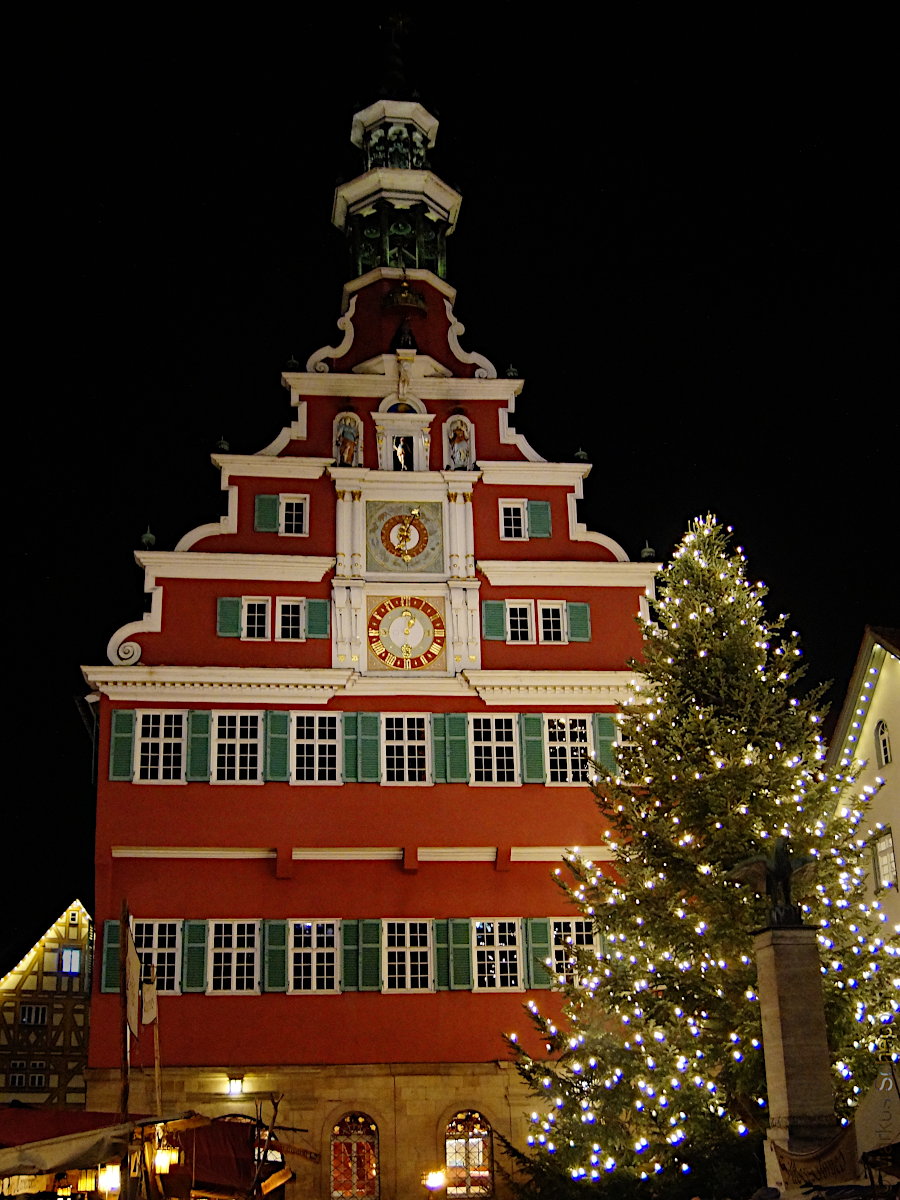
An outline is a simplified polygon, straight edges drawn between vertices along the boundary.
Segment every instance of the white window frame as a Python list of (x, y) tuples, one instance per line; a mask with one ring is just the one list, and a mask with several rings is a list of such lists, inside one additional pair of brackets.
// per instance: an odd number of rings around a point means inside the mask
[[(241, 631), (240, 640), (257, 642), (271, 640), (272, 634), (272, 604), (271, 597), (265, 596), (241, 596)], [(251, 606), (263, 606), (263, 634), (250, 634), (249, 629), (249, 621)]]
[[(469, 715), (468, 730), (469, 776), (471, 786), (521, 786), (521, 772), (518, 721), (518, 713), (479, 713)], [(512, 779), (497, 779), (497, 747), (512, 746)], [(477, 775), (484, 772), (483, 763), (479, 765), (477, 749), (491, 746), (490, 761), (490, 772), (492, 779), (478, 779)], [(510, 721), (511, 738), (497, 739), (497, 723), (501, 721)], [(489, 723), (492, 735), (488, 738), (475, 738), (476, 726), (481, 730), (481, 722)]]
[[(505, 621), (506, 643), (514, 645), (536, 644), (534, 599), (506, 599), (505, 604)], [(514, 637), (512, 633), (512, 610), (520, 611), (525, 610), (527, 614), (527, 637)]]
[[(310, 498), (309, 494), (279, 494), (279, 535), (290, 537), (309, 537), (309, 522)], [(288, 509), (288, 504), (303, 503), (303, 529), (290, 531), (286, 529)]]
[[(391, 993), (422, 994), (434, 991), (434, 964), (432, 926), (431, 920), (418, 918), (383, 918), (381, 922), (382, 954), (382, 992)], [(424, 959), (424, 975), (425, 983), (421, 986), (411, 986), (413, 961), (418, 958), (416, 976), (422, 978), (422, 959)], [(406, 986), (399, 986), (390, 982), (392, 973), (396, 973), (398, 965), (402, 971)]]
[[(545, 766), (545, 784), (552, 787), (573, 786), (584, 787), (590, 780), (588, 764), (593, 755), (593, 732), (591, 715), (582, 713), (546, 713), (544, 717), (543, 742)], [(577, 778), (572, 770), (572, 749), (579, 746), (584, 746), (584, 773)], [(551, 741), (551, 725), (552, 721), (563, 721), (567, 723), (566, 737), (557, 741)], [(555, 773), (561, 773), (559, 760), (551, 752), (551, 747), (565, 747), (565, 778), (557, 779), (550, 778)], [(583, 722), (585, 737), (584, 741), (570, 738), (572, 721)]]
[(879, 769), (889, 765), (892, 760), (890, 734), (887, 722), (880, 718), (876, 723), (874, 732), (876, 765)]
[(48, 1083), (47, 1064), (46, 1060), (33, 1060), (28, 1067), (28, 1087), (42, 1090), (48, 1088)]
[(11, 1089), (24, 1089), (26, 1086), (26, 1060), (17, 1059), (10, 1061), (7, 1076), (7, 1087)]
[[(280, 642), (297, 642), (306, 640), (306, 603), (305, 598), (295, 596), (275, 597), (274, 628), (274, 640)], [(297, 605), (299, 609), (299, 631), (296, 636), (286, 635), (282, 632), (283, 613), (286, 608)]]
[[(567, 602), (563, 600), (538, 600), (536, 604), (537, 610), (537, 638), (539, 644), (552, 645), (563, 645), (568, 644), (568, 609)], [(544, 636), (544, 611), (553, 609), (559, 613), (560, 633), (560, 638), (548, 638)]]
[[(471, 919), (472, 990), (478, 992), (520, 992), (525, 990), (524, 977), (525, 947), (522, 922), (519, 918), (478, 917)], [(507, 973), (514, 974), (517, 980), (516, 984), (493, 985), (479, 982), (480, 974), (489, 979), (489, 971), (479, 971), (479, 954), (486, 964), (489, 959), (493, 961), (495, 977), (499, 977), (500, 973), (497, 969), (501, 964), (504, 952), (512, 949), (515, 953), (514, 971)], [(491, 939), (479, 946), (479, 937)], [(497, 940), (508, 938), (512, 932), (513, 942)]]
[[(259, 920), (226, 919), (228, 920), (210, 919), (208, 925), (207, 970), (207, 993), (218, 995), (250, 995), (259, 993), (262, 951)], [(237, 956), (247, 953), (248, 947), (244, 945), (216, 945), (217, 937), (225, 936), (225, 927), (230, 927), (229, 935), (234, 943), (235, 938), (247, 936), (247, 931), (252, 929), (253, 937), (252, 953), (253, 957), (253, 987), (235, 987), (236, 969), (238, 965), (247, 966), (238, 963)], [(215, 987), (216, 956), (229, 954), (230, 960), (231, 987)], [(220, 926), (223, 932), (216, 932)]]
[[(498, 504), (499, 531), (500, 541), (528, 541), (528, 503), (526, 499), (499, 499)], [(522, 533), (518, 534), (509, 534), (504, 532), (505, 522), (505, 510), (516, 511), (520, 516)]]
[[(156, 967), (155, 985), (158, 993), (169, 995), (181, 994), (182, 940), (182, 921), (169, 919), (147, 919), (142, 917), (133, 919), (133, 935), (136, 949), (142, 965), (141, 977), (143, 982), (150, 982), (150, 967)], [(160, 964), (168, 966), (170, 956), (172, 968), (171, 977), (166, 973), (160, 974)], [(170, 927), (174, 928), (174, 944), (169, 944), (168, 939), (171, 935)], [(164, 926), (166, 940), (165, 944), (160, 944)], [(172, 987), (166, 986), (171, 978)]]
[[(133, 763), (133, 778), (135, 782), (162, 785), (181, 784), (185, 783), (187, 718), (184, 710), (141, 709), (136, 712)], [(177, 747), (180, 763), (175, 774), (164, 778), (162, 772), (174, 770), (170, 761), (166, 762), (167, 748)], [(142, 756), (145, 750), (149, 756), (155, 753), (158, 760), (154, 775), (145, 775), (143, 770), (151, 770), (150, 766), (145, 767), (142, 763)], [(180, 735), (165, 731), (168, 719), (179, 721)], [(145, 726), (158, 719), (160, 728), (158, 733), (151, 732)]]
[[(343, 727), (340, 713), (332, 711), (327, 713), (299, 711), (291, 713), (290, 744), (290, 782), (300, 786), (319, 785), (330, 786), (342, 783), (343, 767)], [(297, 767), (297, 748), (300, 744), (312, 746), (314, 758), (314, 778), (299, 778)], [(334, 745), (334, 778), (323, 778), (320, 774), (320, 763), (319, 759), (320, 747), (330, 747)], [(301, 719), (305, 722), (311, 720), (314, 724), (313, 737), (301, 736), (299, 726)], [(328, 727), (333, 722), (334, 738), (327, 737), (321, 730)]]
[(81, 947), (65, 946), (60, 949), (59, 956), (59, 973), (66, 976), (72, 977), (76, 977), (81, 974), (82, 956)]
[(874, 884), (877, 892), (889, 886), (897, 887), (898, 881), (898, 876), (895, 847), (892, 830), (886, 827), (880, 830), (872, 841)]
[[(243, 786), (263, 783), (263, 754), (264, 714), (258, 710), (213, 710), (211, 714), (210, 727), (210, 783), (217, 785)], [(234, 740), (240, 746), (255, 739), (238, 737), (234, 739), (221, 737), (219, 731), (219, 719), (237, 718), (239, 728), (241, 718), (255, 717), (257, 729), (255, 740), (256, 744), (256, 773), (254, 777), (242, 778), (223, 778), (219, 776), (218, 753), (220, 744), (227, 744)]]
[(592, 948), (595, 954), (599, 954), (601, 946), (592, 920), (579, 917), (566, 917), (564, 918), (551, 918), (551, 952), (553, 959), (554, 986), (560, 986), (559, 979), (562, 975), (568, 983), (574, 982), (574, 971), (568, 960), (568, 946), (577, 946), (583, 948)]
[[(391, 712), (382, 715), (381, 730), (381, 783), (391, 786), (425, 786), (431, 784), (431, 740), (429, 719), (426, 714)], [(389, 770), (396, 771), (396, 767), (389, 767), (389, 747), (403, 747), (402, 765), (402, 778), (389, 778)], [(389, 723), (397, 721), (404, 722), (404, 735), (402, 739), (388, 739)], [(416, 729), (421, 729), (422, 737), (409, 737), (410, 726), (413, 722)], [(416, 769), (416, 758), (421, 759), (421, 769)]]
[[(288, 920), (288, 992), (299, 996), (340, 994), (341, 987), (342, 949), (340, 918), (293, 918)], [(295, 986), (295, 955), (309, 955), (311, 987), (307, 988)], [(321, 987), (317, 985), (319, 962), (326, 963), (329, 955), (332, 960), (331, 971), (334, 983), (329, 987)], [(306, 946), (298, 943), (297, 926), (309, 927), (312, 945)], [(316, 945), (317, 939), (331, 937), (332, 945)]]

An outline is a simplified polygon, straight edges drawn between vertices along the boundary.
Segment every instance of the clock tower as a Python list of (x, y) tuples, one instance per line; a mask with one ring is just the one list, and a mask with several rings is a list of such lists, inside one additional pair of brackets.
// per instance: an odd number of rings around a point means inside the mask
[[(455, 291), (446, 278), (446, 244), (457, 223), (462, 198), (430, 168), (439, 123), (419, 102), (384, 100), (355, 114), (350, 137), (362, 154), (361, 174), (335, 191), (331, 220), (346, 236), (354, 275), (344, 287), (335, 338), (282, 377), (290, 407), (288, 424), (256, 454), (214, 453), (228, 505), (221, 520), (189, 530), (173, 549), (139, 552), (149, 602), (144, 616), (112, 634), (108, 664), (83, 668), (100, 710), (96, 906), (99, 937), (90, 1047), (89, 1108), (116, 1111), (119, 1095), (121, 906), (145, 972), (157, 978), (163, 1109), (253, 1114), (257, 1096), (281, 1095), (279, 1117), (298, 1148), (287, 1196), (399, 1198), (417, 1193), (424, 1172), (442, 1166), (452, 1197), (504, 1195), (496, 1133), (524, 1146), (531, 1103), (506, 1056), (504, 1032), (530, 1036), (521, 1006), (536, 992), (550, 1010), (573, 945), (592, 946), (595, 933), (553, 880), (575, 844), (604, 867), (603, 826), (588, 785), (594, 762), (613, 764), (617, 708), (629, 689), (628, 661), (642, 651), (636, 618), (652, 588), (656, 563), (632, 563), (613, 537), (586, 529), (577, 511), (590, 464), (546, 461), (514, 427), (522, 380), (499, 377), (489, 358), (463, 345)], [(150, 1072), (132, 1078), (132, 1111), (156, 1109)]]

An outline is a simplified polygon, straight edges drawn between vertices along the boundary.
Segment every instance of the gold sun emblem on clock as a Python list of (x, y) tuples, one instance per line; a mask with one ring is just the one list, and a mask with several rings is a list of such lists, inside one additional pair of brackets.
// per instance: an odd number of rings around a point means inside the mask
[(428, 542), (428, 530), (420, 518), (420, 508), (413, 508), (409, 514), (394, 515), (384, 522), (381, 531), (381, 542), (387, 551), (407, 563), (424, 551)]
[(436, 607), (420, 597), (410, 596), (396, 596), (385, 599), (371, 611), (367, 628), (367, 636), (371, 652), (390, 669), (414, 670), (432, 665), (444, 650), (446, 634), (443, 618)]

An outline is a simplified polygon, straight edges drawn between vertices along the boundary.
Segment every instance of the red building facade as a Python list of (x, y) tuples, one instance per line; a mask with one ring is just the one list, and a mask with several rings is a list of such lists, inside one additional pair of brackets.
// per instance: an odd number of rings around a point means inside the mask
[[(593, 936), (552, 880), (566, 847), (601, 848), (601, 824), (586, 782), (590, 757), (608, 762), (630, 657), (640, 654), (638, 615), (656, 565), (630, 562), (614, 540), (584, 528), (576, 513), (588, 464), (547, 462), (516, 432), (512, 417), (522, 381), (499, 377), (489, 360), (460, 346), (454, 289), (443, 280), (446, 238), (455, 225), (461, 198), (427, 166), (438, 123), (416, 102), (380, 102), (354, 117), (352, 135), (367, 169), (336, 192), (333, 221), (346, 232), (358, 275), (345, 289), (338, 340), (283, 377), (293, 408), (291, 424), (256, 455), (216, 454), (228, 510), (219, 523), (194, 529), (171, 551), (138, 553), (151, 603), (144, 620), (121, 628), (109, 642), (110, 666), (84, 668), (100, 704), (96, 917), (100, 942), (90, 1050), (89, 1108), (116, 1108), (119, 1062), (118, 917), (126, 899), (141, 960), (157, 969), (164, 1104), (216, 1112), (252, 1107), (253, 1095), (284, 1094), (279, 1116), (321, 1161), (302, 1160), (296, 1186), (319, 1196), (391, 1196), (419, 1187), (423, 1171), (447, 1164), (450, 1195), (489, 1195), (503, 1190), (491, 1167), (491, 1130), (523, 1143), (529, 1102), (506, 1058), (502, 1032), (525, 1029), (522, 1006), (532, 992), (552, 1006), (552, 975), (565, 969), (567, 945)], [(152, 1108), (152, 1071), (143, 1100)]]

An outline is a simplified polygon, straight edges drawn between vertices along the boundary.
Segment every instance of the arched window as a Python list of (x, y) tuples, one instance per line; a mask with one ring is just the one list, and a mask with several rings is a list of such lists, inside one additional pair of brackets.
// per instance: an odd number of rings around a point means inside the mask
[(456, 1113), (448, 1123), (446, 1131), (446, 1157), (447, 1197), (491, 1196), (493, 1192), (492, 1130), (490, 1124), (479, 1112), (470, 1110)]
[(368, 1115), (358, 1112), (352, 1112), (344, 1116), (333, 1128), (331, 1139), (331, 1194), (333, 1198), (377, 1198), (379, 1194), (378, 1159), (378, 1128)]
[(892, 762), (890, 739), (887, 723), (883, 720), (879, 720), (875, 727), (875, 750), (877, 765), (882, 768)]

